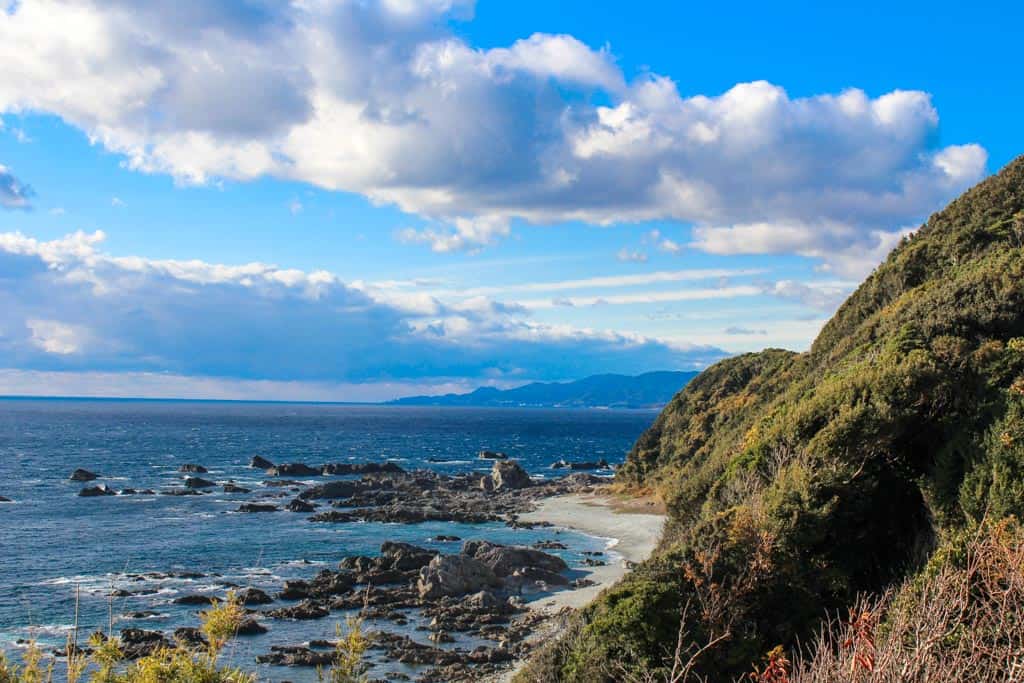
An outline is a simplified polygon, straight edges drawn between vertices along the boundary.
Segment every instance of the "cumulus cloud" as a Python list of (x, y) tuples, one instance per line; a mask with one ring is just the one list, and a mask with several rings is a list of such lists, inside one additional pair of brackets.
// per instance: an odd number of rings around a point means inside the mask
[(926, 92), (894, 91), (874, 98), (859, 90), (794, 98), (778, 85), (762, 81), (738, 84), (724, 93), (687, 95), (669, 78), (653, 73), (627, 78), (607, 48), (595, 49), (568, 35), (535, 34), (506, 46), (478, 49), (452, 31), (451, 22), (472, 17), (472, 0), (352, 0), (276, 3), (257, 0), (186, 3), (169, 0), (24, 0), (0, 17), (0, 113), (34, 111), (56, 114), (141, 171), (169, 173), (181, 182), (202, 183), (221, 178), (246, 180), (268, 175), (362, 195), (430, 219), (434, 227), (400, 234), (440, 251), (477, 249), (507, 235), (514, 220), (542, 223), (580, 220), (596, 224), (665, 219), (697, 225), (693, 247), (719, 253), (794, 251), (822, 258), (839, 270), (857, 267), (827, 254), (872, 249), (901, 227), (915, 223), (985, 173), (986, 153), (979, 145), (939, 146), (938, 114)]
[(160, 260), (109, 255), (101, 250), (104, 234), (79, 232), (58, 240), (41, 241), (16, 233), (0, 233), (0, 358), (3, 366), (24, 371), (98, 373), (154, 373), (184, 377), (211, 377), (267, 381), (347, 383), (377, 382), (426, 383), (501, 377), (526, 372), (527, 378), (562, 379), (611, 370), (634, 373), (657, 367), (698, 367), (725, 355), (714, 347), (665, 342), (635, 334), (543, 324), (529, 319), (524, 307), (476, 294), (448, 304), (428, 294), (350, 284), (326, 271), (309, 272), (259, 263), (227, 265), (194, 260)]
[(639, 250), (631, 250), (624, 248), (617, 252), (616, 259), (621, 262), (630, 263), (645, 263), (649, 260), (647, 254)]
[(30, 199), (34, 194), (32, 188), (22, 183), (4, 166), (0, 164), (0, 207), (7, 209), (31, 209)]

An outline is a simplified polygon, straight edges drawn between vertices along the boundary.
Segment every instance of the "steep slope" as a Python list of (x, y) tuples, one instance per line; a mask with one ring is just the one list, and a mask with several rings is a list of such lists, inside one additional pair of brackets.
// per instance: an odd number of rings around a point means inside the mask
[(751, 670), (771, 648), (806, 642), (825, 617), (849, 606), (859, 592), (880, 590), (920, 569), (938, 547), (987, 516), (996, 518), (1024, 512), (1024, 157), (953, 202), (897, 248), (841, 307), (806, 354), (770, 350), (722, 361), (694, 380), (671, 402), (635, 446), (616, 478), (623, 489), (654, 488), (667, 500), (671, 522), (657, 554), (576, 618), (567, 639), (546, 649), (523, 675), (522, 680), (571, 681), (628, 680), (631, 673), (670, 667), (679, 632), (684, 654), (715, 641), (695, 662), (697, 673), (725, 682)]
[(659, 371), (633, 376), (613, 374), (596, 375), (570, 382), (558, 383), (533, 383), (507, 390), (485, 387), (466, 394), (449, 394), (441, 396), (417, 396), (398, 399), (389, 403), (396, 405), (476, 406), (487, 407), (571, 407), (659, 408), (663, 406), (698, 373), (688, 372)]

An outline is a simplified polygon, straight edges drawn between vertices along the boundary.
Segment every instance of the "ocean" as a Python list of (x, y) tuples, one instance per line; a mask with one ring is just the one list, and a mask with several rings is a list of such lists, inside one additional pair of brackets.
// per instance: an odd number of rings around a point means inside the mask
[[(522, 544), (555, 538), (569, 548), (558, 552), (572, 568), (582, 565), (585, 551), (605, 549), (609, 541), (565, 530), (508, 528), (500, 523), (470, 525), (432, 522), (412, 525), (372, 523), (314, 524), (300, 513), (238, 514), (239, 497), (219, 492), (198, 496), (137, 495), (83, 498), (76, 495), (83, 486), (105, 483), (112, 487), (158, 490), (182, 487), (181, 464), (196, 463), (209, 469), (202, 477), (259, 491), (268, 477), (247, 465), (255, 454), (276, 462), (395, 462), (406, 470), (423, 468), (446, 474), (490, 470), (490, 463), (476, 458), (480, 449), (502, 450), (536, 476), (558, 476), (549, 466), (558, 459), (620, 462), (634, 441), (655, 417), (652, 411), (450, 408), (264, 403), (0, 399), (0, 495), (14, 502), (0, 504), (0, 649), (15, 652), (30, 638), (50, 648), (62, 645), (74, 623), (76, 594), (79, 598), (79, 633), (131, 627), (170, 631), (179, 626), (197, 626), (196, 608), (171, 603), (181, 595), (223, 595), (227, 585), (260, 587), (273, 595), (287, 578), (310, 578), (322, 567), (334, 567), (345, 555), (376, 555), (383, 540), (404, 541), (431, 548), (438, 534)], [(261, 681), (315, 681), (315, 672), (256, 665), (254, 657), (277, 645), (332, 638), (343, 613), (304, 623), (261, 618), (269, 633), (235, 640), (227, 656), (230, 662), (257, 672)], [(76, 467), (102, 475), (97, 481), (86, 485), (67, 479)], [(473, 647), (475, 643), (458, 641), (452, 647)], [(118, 590), (134, 594), (110, 599)], [(314, 484), (323, 479), (298, 477)], [(383, 628), (401, 633), (392, 623)]]

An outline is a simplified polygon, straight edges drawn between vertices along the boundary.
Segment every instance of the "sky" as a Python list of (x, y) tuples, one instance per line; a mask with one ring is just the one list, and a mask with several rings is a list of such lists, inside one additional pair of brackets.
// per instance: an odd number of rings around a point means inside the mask
[(961, 192), (1023, 152), (1019, 124), (1024, 98), (1018, 43), (1024, 8), (1015, 2), (753, 3), (443, 0), (0, 0), (0, 394), (374, 401), (404, 395), (571, 379), (601, 373), (699, 368), (731, 355), (773, 346), (804, 351), (837, 306), (902, 238)]

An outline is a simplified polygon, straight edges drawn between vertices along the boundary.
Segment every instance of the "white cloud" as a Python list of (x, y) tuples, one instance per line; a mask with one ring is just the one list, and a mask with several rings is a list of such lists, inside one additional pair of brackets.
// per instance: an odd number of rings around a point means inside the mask
[(4, 166), (0, 163), (0, 207), (7, 209), (31, 209), (31, 198), (34, 194), (32, 188), (22, 183)]
[(152, 373), (233, 380), (341, 384), (392, 382), (417, 384), (472, 380), (528, 370), (530, 379), (565, 379), (606, 371), (639, 372), (653, 368), (700, 366), (723, 356), (718, 349), (679, 342), (668, 344), (640, 334), (544, 324), (527, 319), (523, 306), (496, 301), (478, 293), (449, 303), (425, 293), (345, 284), (337, 275), (323, 271), (303, 271), (259, 263), (228, 265), (192, 260), (162, 260), (110, 255), (100, 250), (104, 234), (78, 232), (54, 241), (40, 241), (18, 233), (0, 233), (0, 367), (35, 372), (108, 373)]
[(289, 202), (288, 207), (290, 213), (294, 216), (299, 214), (303, 211), (304, 207), (302, 203), (298, 199), (294, 199)]
[(536, 34), (505, 47), (475, 48), (449, 28), (450, 20), (471, 18), (473, 2), (391, 0), (277, 3), (212, 0), (202, 3), (69, 0), (25, 0), (0, 17), (0, 112), (48, 112), (61, 117), (140, 171), (172, 174), (178, 181), (202, 183), (221, 178), (247, 180), (268, 175), (362, 195), (430, 219), (434, 227), (400, 233), (437, 251), (476, 250), (506, 236), (515, 220), (540, 223), (580, 220), (598, 224), (663, 219), (695, 224), (701, 230), (694, 247), (723, 250), (758, 225), (756, 247), (763, 251), (792, 250), (821, 257), (836, 250), (873, 248), (879, 236), (918, 221), (984, 174), (987, 153), (977, 145), (939, 146), (938, 114), (926, 92), (896, 91), (873, 98), (858, 90), (796, 98), (768, 82), (741, 83), (719, 95), (683, 95), (671, 79), (651, 73), (627, 79), (607, 48), (594, 49), (567, 35)]
[(649, 260), (647, 254), (638, 250), (631, 250), (624, 248), (617, 252), (616, 257), (618, 261), (629, 263), (645, 263)]
[(111, 198), (111, 206), (118, 208), (122, 208), (127, 205), (125, 201), (120, 198), (116, 196)]

